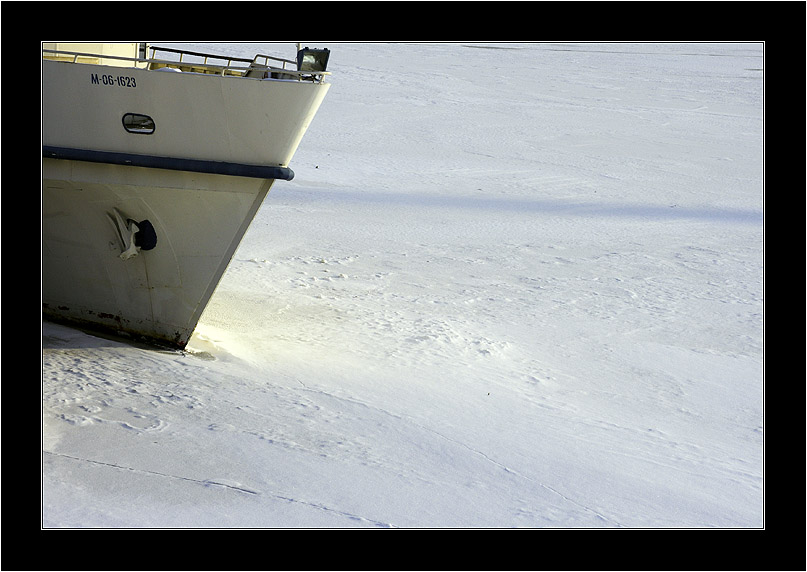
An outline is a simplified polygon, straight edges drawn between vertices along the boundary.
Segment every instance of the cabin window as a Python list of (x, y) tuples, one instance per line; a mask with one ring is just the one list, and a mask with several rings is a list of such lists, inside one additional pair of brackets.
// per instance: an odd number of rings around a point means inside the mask
[(152, 134), (155, 130), (155, 124), (153, 119), (146, 115), (134, 113), (126, 113), (122, 119), (124, 128), (128, 133), (145, 134)]

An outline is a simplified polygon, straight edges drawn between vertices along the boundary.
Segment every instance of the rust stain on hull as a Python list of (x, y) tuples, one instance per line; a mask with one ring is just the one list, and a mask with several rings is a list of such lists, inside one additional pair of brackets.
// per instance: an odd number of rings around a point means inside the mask
[(55, 312), (48, 304), (43, 304), (43, 319), (49, 321), (65, 325), (89, 332), (126, 341), (134, 341), (159, 348), (168, 348), (180, 350), (184, 350), (189, 339), (183, 339), (181, 332), (176, 332), (173, 338), (156, 335), (142, 330), (119, 316), (107, 313), (98, 313), (94, 315), (102, 321), (77, 317), (69, 313), (69, 307), (59, 306)]

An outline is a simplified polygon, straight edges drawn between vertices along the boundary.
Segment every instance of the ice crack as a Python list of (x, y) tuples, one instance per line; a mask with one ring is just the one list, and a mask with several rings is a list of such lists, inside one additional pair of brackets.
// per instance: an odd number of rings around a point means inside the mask
[(139, 469), (120, 465), (113, 463), (78, 457), (61, 453), (57, 453), (49, 451), (43, 451), (43, 453), (50, 455), (112, 468), (129, 471), (136, 473), (162, 477), (196, 483), (205, 486), (219, 486), (239, 492), (252, 495), (256, 495), (260, 494), (259, 492), (248, 488), (240, 484), (217, 479), (215, 480), (204, 480), (143, 469)]

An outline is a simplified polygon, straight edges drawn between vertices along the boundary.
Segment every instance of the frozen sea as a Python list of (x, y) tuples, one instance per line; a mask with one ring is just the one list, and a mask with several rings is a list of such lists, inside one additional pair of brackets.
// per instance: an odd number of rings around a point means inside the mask
[[(296, 178), (275, 183), (209, 304), (186, 352), (167, 352), (113, 341), (49, 323), (42, 324), (42, 528), (507, 528), (758, 529), (764, 527), (764, 407), (763, 44), (671, 44), (330, 44), (331, 89), (291, 163)], [(199, 51), (293, 54), (294, 44), (183, 44)]]

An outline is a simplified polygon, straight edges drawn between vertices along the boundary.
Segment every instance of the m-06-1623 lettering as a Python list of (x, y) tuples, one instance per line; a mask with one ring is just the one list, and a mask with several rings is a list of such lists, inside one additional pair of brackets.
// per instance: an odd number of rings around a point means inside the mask
[(130, 76), (125, 76), (106, 74), (98, 74), (92, 73), (90, 78), (92, 84), (97, 85), (113, 86), (129, 88), (135, 88), (137, 87), (135, 78)]

